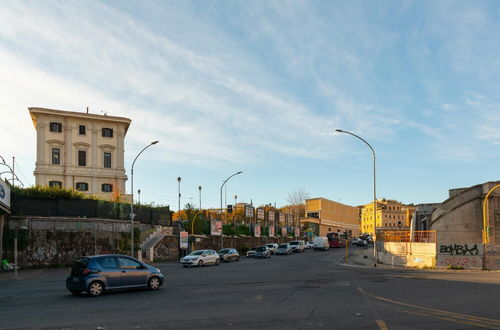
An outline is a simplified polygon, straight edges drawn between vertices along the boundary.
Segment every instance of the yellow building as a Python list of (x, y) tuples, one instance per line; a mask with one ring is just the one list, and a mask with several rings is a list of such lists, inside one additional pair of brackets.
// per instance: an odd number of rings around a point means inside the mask
[[(394, 200), (380, 199), (382, 200), (377, 200), (377, 210), (376, 214), (377, 222), (377, 230), (408, 230), (409, 228), (412, 216), (415, 211), (416, 207), (412, 205), (405, 205)], [(374, 234), (373, 219), (373, 202), (362, 206), (361, 212), (361, 232), (373, 235)]]
[(58, 186), (64, 188), (79, 190), (84, 193), (95, 195), (104, 199), (111, 199), (115, 196), (121, 195), (126, 201), (130, 198), (125, 194), (125, 183), (127, 179), (124, 166), (124, 139), (130, 124), (130, 119), (120, 117), (31, 107), (29, 111), (35, 128), (37, 132), (37, 150), (36, 165), (34, 173), (36, 184), (44, 186)]
[(359, 208), (332, 201), (324, 198), (314, 198), (305, 200), (305, 209), (306, 217), (300, 219), (302, 231), (312, 231), (315, 236), (327, 236), (328, 233), (334, 233), (343, 232), (347, 230), (351, 231), (353, 236), (359, 236), (360, 232), (360, 210)]

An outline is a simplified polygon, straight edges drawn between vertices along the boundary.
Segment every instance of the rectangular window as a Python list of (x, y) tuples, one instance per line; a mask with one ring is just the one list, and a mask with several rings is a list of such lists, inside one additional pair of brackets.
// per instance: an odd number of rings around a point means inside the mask
[(109, 128), (102, 128), (102, 136), (105, 137), (111, 137), (109, 138), (113, 137), (113, 129)]
[(62, 186), (62, 182), (58, 181), (49, 181), (49, 186), (52, 187), (56, 187), (61, 188)]
[(81, 166), (86, 166), (86, 151), (80, 150), (78, 152), (78, 165)]
[(52, 148), (52, 164), (57, 165), (61, 164), (60, 163), (60, 149), (58, 148)]
[(62, 132), (62, 124), (57, 122), (50, 122), (49, 127), (50, 132)]
[(76, 185), (76, 190), (83, 191), (88, 191), (88, 183), (84, 182), (77, 182)]
[(102, 192), (112, 192), (112, 184), (102, 184)]
[(86, 126), (84, 125), (79, 125), (79, 134), (82, 135), (86, 135)]
[(111, 153), (107, 152), (104, 152), (104, 168), (111, 168)]

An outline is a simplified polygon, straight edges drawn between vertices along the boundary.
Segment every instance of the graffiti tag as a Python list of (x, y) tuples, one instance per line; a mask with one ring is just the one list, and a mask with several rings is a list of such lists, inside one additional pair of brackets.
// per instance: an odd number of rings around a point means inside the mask
[(450, 244), (448, 245), (440, 245), (440, 249), (439, 252), (440, 254), (459, 255), (477, 255), (479, 254), (479, 250), (476, 243), (473, 247), (470, 247), (466, 244)]

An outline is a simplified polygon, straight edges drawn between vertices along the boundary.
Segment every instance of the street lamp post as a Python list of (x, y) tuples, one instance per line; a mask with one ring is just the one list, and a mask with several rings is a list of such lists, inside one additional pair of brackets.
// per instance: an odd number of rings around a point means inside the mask
[(178, 184), (178, 210), (180, 223), (182, 228), (184, 228), (182, 221), (181, 211), (180, 204), (181, 194), (180, 189), (180, 185), (182, 178), (180, 177), (177, 178)]
[(225, 180), (223, 182), (220, 189), (220, 206), (221, 206), (220, 210), (222, 226), (221, 239), (221, 250), (223, 247), (223, 231), (222, 212), (223, 208), (222, 201), (222, 190), (227, 181), (233, 177), (242, 173), (244, 172), (240, 171), (239, 171), (230, 176)]
[(131, 195), (132, 193), (130, 207), (131, 211), (130, 215), (131, 223), (131, 256), (134, 257), (134, 219), (135, 215), (133, 210), (134, 192), (133, 182), (134, 166), (136, 161), (141, 154), (148, 148), (153, 145), (157, 144), (160, 141), (153, 141), (148, 145), (141, 150), (137, 155), (134, 160), (131, 167)]
[(336, 129), (336, 132), (348, 134), (353, 136), (364, 142), (370, 149), (372, 153), (373, 163), (373, 208), (374, 234), (373, 238), (374, 242), (373, 248), (374, 266), (375, 268), (377, 263), (376, 238), (377, 234), (376, 233), (377, 224), (376, 223), (377, 220), (376, 215), (377, 208), (376, 189), (376, 157), (375, 152), (371, 145), (367, 141), (361, 137), (353, 133), (340, 129)]
[(199, 210), (201, 210), (201, 196), (202, 186), (200, 186), (198, 187), (199, 193)]
[(233, 215), (233, 228), (235, 231), (236, 227), (236, 209), (237, 199), (237, 195), (234, 196), (234, 202), (235, 200), (234, 204)]

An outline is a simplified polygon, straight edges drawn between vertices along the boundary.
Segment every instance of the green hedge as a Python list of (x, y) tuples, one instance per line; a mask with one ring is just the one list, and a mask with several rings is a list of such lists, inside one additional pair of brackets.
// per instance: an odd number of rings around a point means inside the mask
[(12, 197), (17, 198), (21, 198), (43, 200), (66, 199), (78, 200), (89, 199), (96, 200), (97, 198), (92, 195), (86, 195), (78, 191), (71, 189), (66, 189), (57, 187), (37, 186), (25, 188), (15, 187), (11, 187), (11, 191)]

